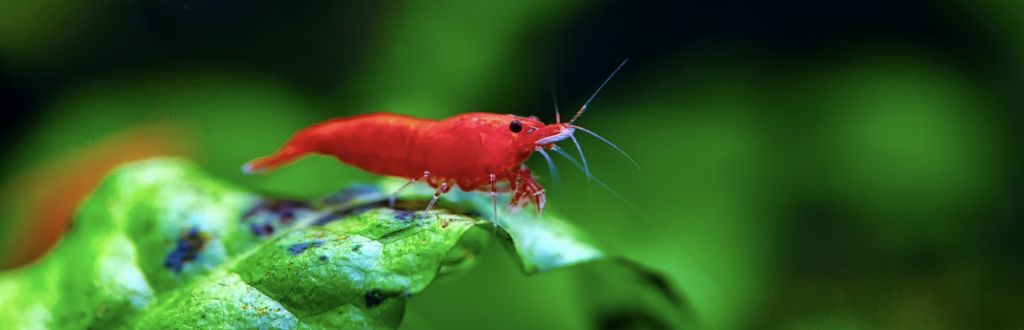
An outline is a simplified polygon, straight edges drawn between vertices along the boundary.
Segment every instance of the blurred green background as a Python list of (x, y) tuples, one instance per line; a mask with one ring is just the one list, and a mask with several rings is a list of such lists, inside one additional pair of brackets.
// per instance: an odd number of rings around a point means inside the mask
[[(270, 1), (131, 1), (7, 0), (0, 3), (0, 103), (6, 113), (0, 125), (4, 158), (0, 164), (0, 265), (8, 269), (32, 261), (59, 236), (78, 201), (116, 164), (155, 155), (185, 155), (226, 181), (270, 195), (310, 198), (374, 177), (324, 157), (310, 158), (267, 176), (242, 176), (242, 163), (275, 150), (294, 130), (329, 118), (384, 111), (439, 119), (471, 111), (534, 115), (555, 121), (549, 85), (554, 80), (563, 117), (572, 114), (623, 59), (631, 59), (576, 122), (615, 142), (641, 165), (639, 171), (614, 149), (590, 137), (580, 136), (592, 171), (636, 209), (594, 184), (564, 159), (555, 159), (565, 182), (555, 187), (541, 157), (527, 161), (549, 191), (549, 210), (566, 215), (611, 250), (662, 271), (677, 282), (706, 329), (1024, 329), (1024, 225), (1022, 221), (1022, 110), (1024, 99), (1024, 3), (1008, 1), (679, 1), (380, 1), (368, 2), (312, 1), (292, 5)], [(403, 329), (615, 328), (618, 324), (585, 308), (580, 296), (590, 290), (568, 271), (524, 277), (497, 244), (476, 269), (457, 279), (437, 284), (410, 300)]]

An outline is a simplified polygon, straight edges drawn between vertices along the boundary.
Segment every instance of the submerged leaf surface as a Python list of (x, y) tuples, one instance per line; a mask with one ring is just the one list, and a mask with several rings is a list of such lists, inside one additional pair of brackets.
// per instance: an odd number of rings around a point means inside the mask
[(395, 329), (402, 322), (406, 301), (425, 289), (438, 277), (470, 269), (493, 232), (514, 253), (525, 274), (541, 272), (604, 258), (606, 254), (594, 246), (578, 229), (554, 215), (498, 213), (501, 228), (492, 228), (493, 206), (488, 195), (457, 192), (448, 193), (429, 215), (421, 212), (434, 190), (415, 186), (400, 195), (396, 209), (386, 208), (386, 199), (402, 180), (384, 180), (380, 185), (358, 186), (311, 201), (263, 198), (209, 177), (189, 162), (171, 159), (155, 159), (124, 166), (110, 175), (80, 208), (73, 227), (48, 257), (26, 268), (0, 274), (0, 324), (9, 329), (74, 329), (97, 328), (174, 329), (237, 328), (285, 329)]

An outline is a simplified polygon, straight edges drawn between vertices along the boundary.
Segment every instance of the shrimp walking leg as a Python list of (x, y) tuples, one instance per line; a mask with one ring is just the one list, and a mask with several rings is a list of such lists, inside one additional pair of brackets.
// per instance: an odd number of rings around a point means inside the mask
[(492, 199), (494, 207), (494, 223), (493, 221), (494, 228), (495, 233), (497, 225), (498, 227), (497, 220), (497, 189), (496, 185), (497, 181), (495, 174), (490, 174), (491, 192)]
[[(418, 181), (421, 178), (413, 178), (398, 189), (390, 196), (388, 207), (393, 209), (397, 195), (402, 191), (412, 184)], [(425, 180), (429, 179), (430, 173), (429, 171), (424, 171), (423, 179)]]
[[(540, 185), (533, 177), (531, 171), (523, 165), (519, 171), (514, 172), (510, 181), (512, 184), (514, 192), (510, 204), (513, 208), (517, 212), (523, 205), (532, 201), (536, 206), (539, 214), (543, 213), (546, 202), (545, 190)], [(517, 184), (515, 181), (519, 181)]]
[(429, 212), (432, 207), (436, 202), (442, 194), (446, 193), (449, 189), (450, 188), (447, 182), (442, 182), (439, 187), (435, 193), (433, 198), (429, 204), (428, 205), (424, 212), (425, 213)]

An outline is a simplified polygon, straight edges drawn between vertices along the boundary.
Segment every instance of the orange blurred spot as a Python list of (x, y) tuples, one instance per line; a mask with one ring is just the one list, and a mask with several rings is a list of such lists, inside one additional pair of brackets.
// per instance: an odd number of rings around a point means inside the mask
[(184, 141), (186, 136), (178, 130), (164, 126), (150, 125), (136, 127), (115, 133), (95, 144), (59, 161), (55, 165), (29, 171), (1, 188), (3, 196), (25, 200), (24, 218), (13, 220), (27, 222), (21, 226), (13, 226), (14, 234), (0, 251), (6, 251), (7, 255), (0, 258), (0, 269), (9, 269), (27, 265), (46, 253), (56, 243), (71, 224), (71, 220), (78, 206), (99, 184), (111, 170), (124, 163), (157, 156), (191, 156), (192, 151)]

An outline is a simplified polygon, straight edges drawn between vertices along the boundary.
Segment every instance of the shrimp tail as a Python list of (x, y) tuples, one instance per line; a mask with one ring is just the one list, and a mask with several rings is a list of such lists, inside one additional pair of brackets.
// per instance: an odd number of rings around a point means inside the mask
[(265, 174), (273, 171), (280, 167), (299, 159), (299, 156), (288, 153), (282, 152), (281, 153), (277, 153), (267, 156), (258, 158), (243, 165), (242, 170), (243, 173), (248, 175), (257, 174)]
[(296, 132), (273, 154), (253, 160), (243, 165), (242, 170), (245, 174), (266, 173), (296, 161), (308, 155), (316, 154), (335, 157), (341, 162), (377, 173), (387, 173), (399, 176), (414, 177), (421, 174), (423, 170), (406, 171), (414, 174), (410, 176), (395, 169), (403, 169), (408, 166), (395, 165), (394, 162), (382, 161), (382, 157), (365, 157), (369, 155), (378, 155), (383, 150), (406, 147), (406, 141), (417, 136), (412, 128), (419, 124), (421, 120), (408, 116), (399, 116), (386, 113), (375, 113), (349, 117), (332, 119), (302, 129)]
[(265, 174), (303, 158), (316, 150), (312, 150), (309, 136), (303, 132), (299, 132), (274, 153), (270, 155), (258, 158), (248, 162), (242, 166), (242, 172), (247, 175), (256, 174)]

